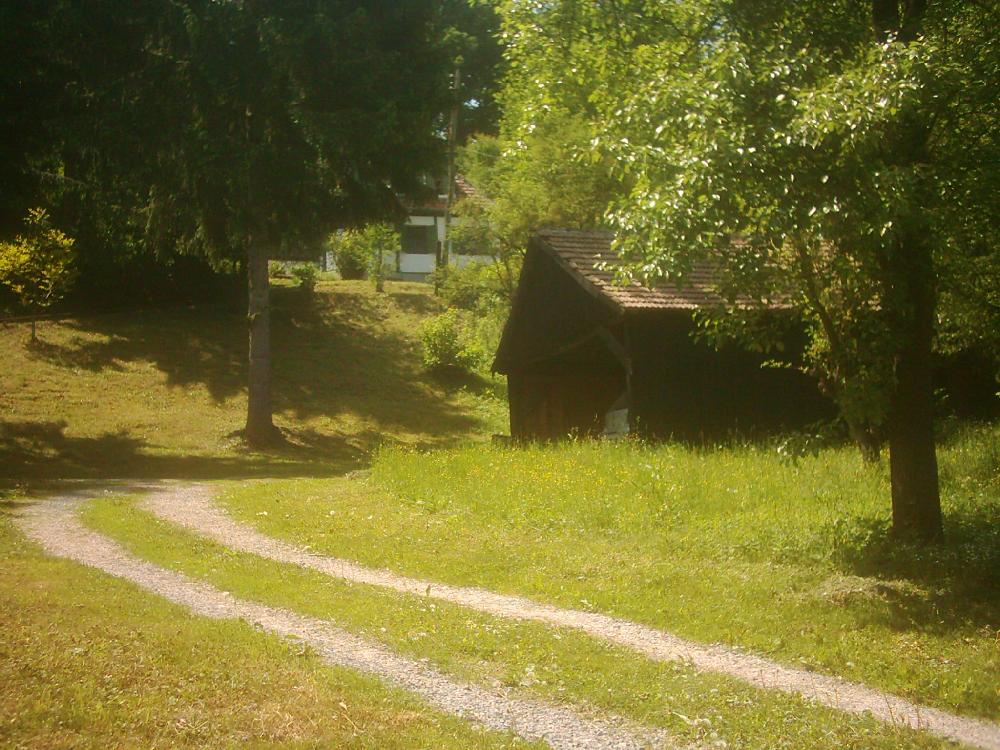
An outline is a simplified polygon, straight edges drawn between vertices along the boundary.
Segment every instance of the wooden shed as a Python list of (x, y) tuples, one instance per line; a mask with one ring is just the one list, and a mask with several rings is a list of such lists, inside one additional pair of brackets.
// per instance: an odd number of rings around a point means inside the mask
[(713, 289), (711, 270), (697, 267), (684, 287), (663, 284), (651, 289), (637, 284), (622, 286), (612, 280), (618, 259), (611, 249), (611, 235), (605, 232), (551, 229), (540, 232), (530, 240), (514, 302), (492, 367), (508, 377), (511, 435), (518, 439), (556, 439), (572, 434), (589, 435), (630, 431), (654, 437), (710, 438), (736, 431), (757, 432), (806, 423), (832, 414), (832, 405), (820, 395), (814, 381), (796, 370), (761, 368), (762, 358), (733, 346), (717, 350), (692, 338), (694, 310), (720, 302)]

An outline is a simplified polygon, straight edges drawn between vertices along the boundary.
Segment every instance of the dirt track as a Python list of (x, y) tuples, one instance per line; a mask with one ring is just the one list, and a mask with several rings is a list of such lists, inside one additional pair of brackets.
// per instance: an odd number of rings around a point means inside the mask
[[(334, 627), (325, 622), (284, 610), (234, 598), (229, 593), (134, 557), (116, 543), (84, 527), (76, 517), (77, 506), (86, 498), (72, 495), (33, 504), (17, 521), (27, 536), (40, 544), (49, 554), (74, 560), (131, 582), (205, 617), (242, 619), (272, 633), (306, 642), (328, 663), (355, 669), (378, 677), (391, 684), (416, 693), (435, 708), (471, 720), (493, 730), (510, 731), (527, 740), (541, 740), (557, 750), (631, 750), (672, 747), (664, 731), (636, 728), (621, 720), (588, 718), (566, 707), (513, 697), (454, 680), (419, 662), (396, 655), (380, 645)], [(198, 491), (187, 488), (170, 491), (171, 495)]]
[(730, 675), (761, 688), (797, 694), (827, 706), (855, 714), (869, 713), (884, 722), (922, 730), (987, 750), (1000, 750), (1000, 725), (954, 715), (937, 709), (918, 705), (893, 695), (834, 677), (788, 667), (758, 656), (715, 645), (698, 644), (641, 624), (597, 613), (553, 607), (520, 597), (498, 594), (484, 589), (452, 586), (399, 575), (390, 571), (368, 568), (347, 560), (317, 555), (261, 533), (249, 526), (235, 521), (213, 503), (210, 491), (204, 486), (186, 485), (158, 490), (142, 501), (142, 507), (164, 519), (205, 535), (231, 548), (307, 568), (349, 581), (388, 588), (399, 592), (438, 599), (501, 617), (542, 622), (556, 626), (578, 629), (590, 635), (632, 649), (652, 659), (663, 661), (682, 661), (702, 670)]

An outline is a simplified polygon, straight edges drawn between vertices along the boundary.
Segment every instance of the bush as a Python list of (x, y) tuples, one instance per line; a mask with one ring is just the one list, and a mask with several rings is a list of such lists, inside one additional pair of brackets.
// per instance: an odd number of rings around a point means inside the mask
[(343, 279), (353, 279), (372, 278), (380, 292), (387, 269), (386, 257), (392, 255), (400, 246), (399, 234), (392, 226), (385, 224), (369, 224), (362, 228), (343, 231), (331, 237), (330, 244), (338, 270)]
[[(0, 285), (8, 288), (23, 308), (35, 316), (61, 299), (75, 280), (77, 273), (75, 265), (76, 255), (74, 239), (51, 226), (47, 212), (40, 208), (30, 209), (26, 222), (27, 233), (16, 237), (12, 242), (0, 242)], [(36, 340), (36, 324), (33, 316), (31, 324), (31, 340)]]
[(423, 363), (429, 370), (440, 372), (471, 372), (483, 366), (488, 358), (486, 352), (474, 339), (470, 325), (460, 311), (450, 307), (447, 311), (425, 322), (420, 331), (423, 350)]
[(449, 306), (469, 310), (475, 310), (494, 306), (499, 300), (506, 300), (507, 295), (494, 268), (486, 264), (474, 263), (462, 268), (450, 266), (436, 269), (433, 274), (433, 279), (441, 297), (446, 301)]
[(305, 291), (310, 293), (314, 290), (318, 278), (319, 272), (315, 265), (308, 263), (301, 263), (294, 266), (291, 270), (292, 277), (298, 282), (298, 286)]
[(351, 231), (344, 231), (330, 237), (329, 245), (338, 273), (342, 279), (355, 280), (366, 278), (369, 262), (368, 253), (363, 244), (357, 241), (356, 233)]

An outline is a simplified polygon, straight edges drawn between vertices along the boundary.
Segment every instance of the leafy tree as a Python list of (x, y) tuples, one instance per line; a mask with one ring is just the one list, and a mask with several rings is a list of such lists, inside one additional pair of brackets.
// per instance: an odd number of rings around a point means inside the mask
[[(306, 293), (311, 295), (314, 291), (318, 278), (319, 272), (317, 268), (313, 263), (306, 262), (297, 264), (292, 267), (290, 274), (298, 283), (298, 287)], [(273, 275), (271, 272), (271, 266), (269, 263), (269, 276)]]
[(932, 419), (931, 354), (937, 332), (939, 345), (992, 344), (989, 322), (997, 317), (998, 210), (1000, 144), (1000, 43), (993, 32), (999, 16), (992, 4), (936, 0), (888, 0), (786, 3), (778, 0), (682, 0), (668, 3), (627, 0), (606, 4), (561, 0), (549, 4), (505, 2), (502, 13), (512, 75), (522, 82), (506, 101), (504, 132), (518, 145), (561, 113), (571, 113), (594, 129), (599, 157), (614, 169), (608, 218), (633, 276), (650, 280), (666, 277), (682, 282), (696, 261), (715, 262), (730, 305), (704, 317), (705, 330), (762, 347), (776, 336), (760, 323), (760, 310), (774, 300), (798, 310), (810, 329), (809, 363), (839, 405), (856, 438), (873, 454), (884, 434), (889, 443), (894, 530), (929, 540), (941, 537), (941, 521)]
[(500, 119), (499, 104), (497, 100), (497, 85), (503, 63), (501, 46), (499, 42), (499, 18), (493, 3), (487, 0), (442, 0), (442, 16), (447, 27), (442, 37), (453, 66), (461, 71), (457, 141), (464, 144), (472, 134), (495, 134)]
[(329, 238), (336, 262), (343, 278), (362, 278), (366, 275), (375, 284), (377, 292), (383, 291), (387, 265), (386, 258), (394, 255), (400, 248), (400, 234), (392, 225), (385, 223), (371, 223), (362, 227), (343, 230)]
[(478, 191), (478, 197), (462, 199), (456, 208), (458, 219), (452, 231), (456, 244), (487, 252), (497, 260), (502, 282), (512, 294), (529, 234), (541, 226), (562, 226), (593, 227), (601, 225), (612, 186), (606, 166), (592, 162), (589, 156), (592, 131), (588, 123), (568, 115), (561, 118), (550, 118), (527, 137), (516, 142), (506, 135), (475, 137), (459, 154), (460, 171)]
[(188, 0), (145, 0), (128, 4), (100, 0), (90, 3), (36, 2), (29, 12), (2, 11), (15, 30), (1, 37), (30, 52), (25, 69), (0, 73), (0, 93), (6, 101), (37, 92), (37, 102), (22, 114), (0, 121), (3, 132), (42, 134), (24, 141), (28, 147), (22, 157), (2, 164), (4, 182), (15, 182), (21, 195), (52, 196), (56, 217), (86, 229), (77, 239), (91, 258), (96, 248), (107, 247), (109, 264), (116, 268), (135, 257), (199, 255), (221, 266), (237, 264), (247, 273), (249, 289), (250, 363), (246, 441), (263, 444), (277, 435), (272, 423), (267, 259), (312, 256), (332, 228), (355, 225), (402, 212), (396, 196), (414, 188), (417, 176), (439, 164), (450, 57), (446, 43), (448, 19), (439, 1), (392, 3), (376, 0), (291, 2)]
[(328, 240), (328, 246), (332, 254), (337, 271), (341, 279), (350, 280), (356, 280), (365, 278), (368, 268), (368, 256), (366, 248), (355, 240), (349, 230), (340, 230), (330, 236)]
[(17, 236), (12, 242), (0, 242), (0, 284), (11, 290), (21, 305), (32, 314), (31, 327), (31, 341), (36, 342), (36, 316), (62, 298), (76, 277), (74, 262), (74, 240), (51, 226), (47, 212), (39, 207), (29, 211), (26, 221), (26, 234)]
[(393, 226), (385, 223), (374, 223), (367, 226), (360, 230), (369, 249), (369, 274), (375, 283), (376, 291), (383, 292), (387, 267), (386, 257), (393, 257), (399, 249), (401, 241), (400, 234)]
[(876, 0), (870, 3), (686, 2), (667, 9), (675, 33), (635, 52), (633, 82), (610, 115), (602, 141), (629, 181), (629, 191), (612, 212), (622, 252), (639, 275), (683, 278), (696, 259), (709, 258), (720, 264), (731, 301), (728, 314), (743, 317), (747, 296), (761, 302), (778, 297), (796, 306), (811, 324), (812, 357), (846, 416), (856, 427), (883, 427), (889, 443), (894, 531), (933, 541), (942, 533), (933, 426), (931, 355), (941, 286), (959, 280), (945, 271), (997, 258), (997, 174), (990, 166), (1000, 158), (1000, 108), (997, 101), (1000, 44), (990, 30), (998, 20), (989, 6), (971, 3)]
[[(267, 258), (293, 256), (318, 245), (333, 226), (356, 223), (399, 210), (396, 195), (412, 185), (421, 169), (435, 160), (440, 150), (433, 126), (444, 106), (446, 59), (436, 38), (440, 30), (434, 2), (399, 3), (364, 2), (265, 3), (186, 2), (183, 33), (167, 41), (186, 64), (179, 69), (178, 149), (164, 154), (167, 165), (149, 208), (150, 224), (164, 227), (163, 237), (190, 242), (218, 255), (245, 258), (249, 282), (250, 362), (246, 440), (252, 444), (267, 443), (274, 435), (270, 390), (270, 350)], [(179, 214), (187, 223), (177, 227)]]
[(612, 62), (618, 58), (617, 34), (626, 27), (614, 15), (620, 7), (631, 20), (639, 17), (627, 9), (631, 2), (607, 7), (591, 3), (561, 2), (540, 4), (513, 2), (498, 3), (506, 63), (497, 98), (503, 112), (498, 134), (473, 137), (459, 153), (459, 171), (475, 186), (481, 197), (461, 201), (456, 212), (461, 219), (453, 234), (460, 244), (487, 250), (497, 259), (502, 282), (512, 295), (528, 235), (541, 226), (599, 227), (605, 224), (604, 213), (611, 199), (622, 190), (608, 160), (598, 157), (591, 144), (600, 131), (601, 114), (595, 98), (596, 89), (615, 84)]

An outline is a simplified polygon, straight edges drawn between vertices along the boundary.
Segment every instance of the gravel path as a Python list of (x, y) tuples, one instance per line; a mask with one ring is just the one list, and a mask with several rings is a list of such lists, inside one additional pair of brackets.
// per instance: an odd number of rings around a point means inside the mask
[(869, 713), (885, 722), (923, 730), (985, 750), (1000, 750), (1000, 725), (950, 714), (842, 679), (784, 666), (764, 658), (717, 645), (702, 645), (647, 626), (602, 614), (554, 607), (520, 597), (498, 594), (484, 589), (452, 586), (399, 575), (387, 570), (369, 568), (350, 561), (314, 554), (263, 534), (231, 518), (213, 503), (209, 489), (196, 484), (159, 490), (143, 500), (142, 505), (157, 516), (200, 533), (234, 549), (309, 568), (334, 577), (446, 601), (505, 618), (540, 621), (555, 626), (573, 628), (595, 637), (633, 649), (657, 661), (682, 661), (702, 670), (730, 675), (758, 687), (797, 694), (827, 706), (857, 714)]
[[(331, 626), (327, 622), (239, 599), (207, 584), (134, 557), (116, 543), (84, 527), (76, 517), (76, 509), (86, 496), (77, 494), (37, 503), (29, 507), (17, 520), (24, 533), (53, 555), (68, 558), (134, 583), (198, 614), (213, 618), (239, 618), (281, 636), (297, 639), (309, 644), (327, 662), (377, 676), (390, 684), (415, 692), (434, 707), (500, 731), (509, 730), (528, 740), (542, 740), (555, 750), (631, 750), (667, 746), (667, 734), (662, 731), (630, 728), (623, 720), (603, 721), (584, 717), (569, 709), (531, 700), (519, 699), (453, 680), (422, 663), (393, 654), (382, 646)], [(206, 497), (203, 490), (188, 489), (163, 493), (157, 497)]]

